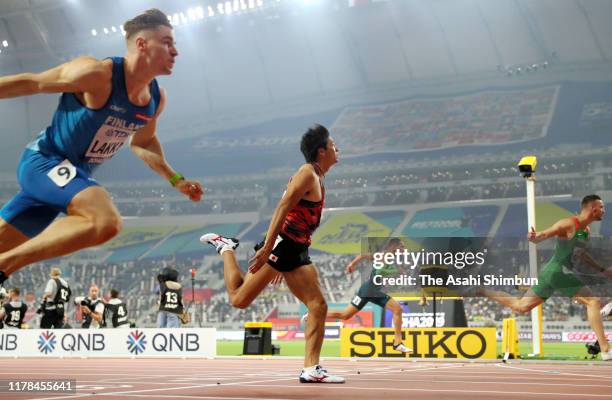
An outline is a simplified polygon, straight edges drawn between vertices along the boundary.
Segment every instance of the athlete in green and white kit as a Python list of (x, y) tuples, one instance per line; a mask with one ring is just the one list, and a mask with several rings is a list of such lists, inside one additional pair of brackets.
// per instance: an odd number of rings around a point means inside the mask
[[(327, 318), (332, 318), (342, 320), (347, 320), (351, 318), (364, 308), (366, 304), (370, 302), (383, 308), (387, 308), (393, 313), (393, 322), (395, 334), (392, 349), (405, 353), (413, 353), (412, 349), (407, 347), (403, 344), (401, 331), (402, 329), (402, 306), (394, 299), (382, 291), (380, 287), (373, 282), (376, 275), (387, 276), (398, 276), (398, 271), (394, 266), (386, 265), (382, 269), (378, 270), (373, 269), (368, 278), (361, 286), (351, 301), (344, 310), (339, 311), (333, 310), (327, 312)], [(348, 274), (353, 273), (359, 264), (365, 260), (372, 260), (375, 250), (369, 249), (373, 251), (356, 256), (348, 265), (344, 271)], [(403, 249), (405, 247), (399, 238), (391, 238), (381, 252), (386, 253), (392, 253), (399, 249)], [(304, 322), (308, 317), (307, 313), (301, 318)]]
[[(601, 221), (605, 213), (604, 204), (599, 196), (592, 194), (583, 198), (581, 202), (581, 211), (579, 215), (561, 219), (549, 228), (539, 232), (535, 231), (533, 227), (528, 233), (528, 240), (536, 244), (553, 237), (557, 238), (553, 256), (541, 270), (538, 277), (538, 284), (529, 289), (522, 298), (516, 298), (504, 292), (485, 289), (481, 292), (485, 296), (519, 313), (526, 313), (544, 302), (556, 292), (563, 296), (572, 297), (587, 308), (588, 321), (595, 333), (601, 349), (603, 360), (612, 360), (612, 351), (605, 337), (601, 314), (600, 315), (601, 302), (599, 298), (594, 296), (588, 287), (569, 271), (572, 266), (572, 255), (576, 247), (582, 245), (588, 240), (589, 224), (595, 221)], [(583, 252), (581, 258), (590, 266), (607, 275), (605, 269)]]

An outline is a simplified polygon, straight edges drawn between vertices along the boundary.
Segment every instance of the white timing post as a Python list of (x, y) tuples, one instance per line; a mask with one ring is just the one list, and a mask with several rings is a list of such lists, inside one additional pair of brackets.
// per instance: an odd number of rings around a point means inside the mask
[[(528, 227), (529, 231), (533, 228), (537, 230), (536, 223), (535, 196), (535, 173), (538, 159), (534, 156), (525, 156), (520, 161), (518, 165), (520, 171), (525, 179), (526, 184)], [(533, 354), (537, 356), (543, 355), (542, 346), (542, 306), (540, 305), (531, 311), (532, 329)], [(531, 278), (537, 278), (538, 274), (537, 255), (537, 249), (534, 243), (529, 242), (528, 246), (529, 252), (529, 273)]]

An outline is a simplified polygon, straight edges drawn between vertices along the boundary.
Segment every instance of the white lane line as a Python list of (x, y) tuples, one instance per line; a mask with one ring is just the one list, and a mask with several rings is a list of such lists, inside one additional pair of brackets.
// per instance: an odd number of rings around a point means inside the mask
[[(101, 392), (96, 394), (96, 396), (115, 395), (125, 395), (143, 393), (165, 392), (169, 391), (180, 390), (198, 389), (210, 387), (225, 386), (238, 386), (247, 385), (255, 383), (261, 384), (262, 383), (267, 383), (291, 380), (297, 380), (297, 376), (279, 379), (261, 380), (245, 381), (225, 383), (218, 385), (216, 383), (185, 386), (181, 386), (155, 389), (144, 389), (115, 392)], [(68, 399), (74, 396), (66, 396), (64, 397), (37, 398), (36, 400)], [(89, 396), (92, 394), (83, 394)]]
[[(167, 391), (213, 387), (220, 386), (215, 383), (213, 384), (204, 384), (178, 387), (174, 387), (154, 389), (146, 389), (115, 392), (102, 392), (97, 395), (125, 395), (143, 393), (149, 393)], [(258, 380), (223, 383), (221, 386), (240, 386), (254, 384), (258, 384), (291, 380), (297, 380), (297, 376), (291, 376), (291, 377), (269, 380)], [(374, 375), (387, 374), (395, 372), (391, 370), (383, 370), (385, 371), (369, 372), (365, 372), (359, 375)], [(460, 368), (462, 365), (447, 365), (449, 366), (433, 367), (429, 369), (439, 369)], [(48, 399), (59, 399), (68, 398), (70, 397), (56, 397)], [(349, 376), (356, 376), (359, 374), (349, 374)], [(258, 385), (261, 386), (268, 386), (266, 385)], [(45, 399), (37, 399), (40, 400), (47, 400)], [(120, 383), (119, 381), (114, 383)]]
[[(555, 375), (564, 375), (584, 377), (588, 377), (602, 379), (609, 379), (609, 375), (607, 376), (596, 375), (588, 374), (583, 374), (568, 372), (560, 372), (559, 370), (555, 370)], [(507, 368), (525, 371), (532, 372), (537, 372), (543, 374), (550, 375), (550, 371), (543, 370), (531, 369), (521, 367), (517, 367), (508, 365), (497, 365), (502, 368)]]
[[(512, 373), (510, 376), (508, 373), (504, 374), (491, 374), (483, 372), (482, 374), (478, 373), (466, 374), (453, 372), (453, 376), (459, 378), (470, 378), (503, 379), (501, 378), (516, 379), (538, 381), (546, 380), (547, 381), (553, 381), (557, 380), (577, 382), (584, 381), (601, 381), (602, 377), (583, 377), (561, 376), (563, 374), (548, 374), (544, 375)], [(435, 378), (439, 376), (439, 374), (432, 373), (414, 374), (411, 375), (422, 377), (431, 377)]]
[[(559, 386), (582, 387), (593, 387), (612, 388), (612, 384), (587, 384), (565, 383), (554, 383), (542, 382), (540, 379), (537, 383), (531, 382), (496, 381), (487, 380), (479, 381), (469, 381), (460, 379), (452, 380), (442, 380), (438, 378), (430, 380), (431, 382), (440, 383), (449, 383), (460, 384), (469, 383), (485, 385), (489, 384), (510, 385), (527, 385), (550, 386)], [(360, 378), (359, 381), (366, 381), (397, 382), (399, 379), (379, 378)], [(423, 383), (423, 379), (413, 379), (399, 378), (403, 382), (419, 382)]]
[[(13, 371), (9, 372), (0, 372), (0, 375), (17, 375), (21, 376), (26, 375), (56, 376), (62, 376), (71, 375), (71, 374), (63, 372), (63, 373), (50, 372), (46, 371), (38, 372), (20, 372)], [(84, 376), (124, 376), (129, 372), (119, 373), (82, 373), (77, 370), (72, 375)], [(139, 376), (148, 377), (166, 377), (168, 376), (173, 377), (177, 377), (186, 376), (183, 374), (169, 375), (159, 373), (161, 374), (139, 374)]]
[(376, 375), (381, 374), (398, 373), (400, 374), (406, 372), (417, 372), (429, 370), (455, 369), (462, 367), (459, 365), (443, 365), (441, 366), (437, 366), (426, 368), (418, 368), (414, 369), (410, 368), (403, 368), (399, 370), (397, 368), (393, 370), (389, 370), (378, 372), (370, 372), (366, 371), (362, 372), (360, 371), (359, 375)]
[[(449, 392), (455, 393), (478, 394), (492, 394), (515, 395), (543, 395), (566, 396), (578, 397), (582, 398), (587, 397), (605, 397), (610, 398), (610, 394), (596, 394), (574, 393), (544, 392), (501, 391), (487, 390), (471, 390), (449, 389), (435, 389), (413, 388), (372, 387), (360, 387), (341, 385), (329, 385), (325, 385), (325, 388), (336, 389), (347, 389), (375, 391), (397, 391), (438, 392), (446, 393)], [(308, 385), (299, 386), (283, 385), (274, 385), (274, 388), (307, 388)], [(245, 384), (242, 386), (251, 387), (269, 387), (268, 385), (252, 384)]]
[(282, 398), (281, 397), (275, 398), (249, 397), (238, 397), (216, 396), (212, 396), (184, 395), (180, 395), (172, 394), (171, 396), (167, 395), (136, 394), (116, 394), (118, 395), (103, 393), (102, 395), (110, 397), (137, 397), (156, 398), (173, 399), (178, 398), (183, 399), (212, 399), (235, 400), (255, 400), (253, 399), (262, 400), (294, 400), (296, 399)]

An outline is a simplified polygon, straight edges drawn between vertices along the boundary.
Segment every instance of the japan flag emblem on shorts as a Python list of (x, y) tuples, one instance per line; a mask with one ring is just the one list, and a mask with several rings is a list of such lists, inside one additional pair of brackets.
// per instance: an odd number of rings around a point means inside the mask
[(276, 255), (272, 254), (270, 254), (269, 259), (270, 260), (273, 262), (277, 262), (278, 258)]

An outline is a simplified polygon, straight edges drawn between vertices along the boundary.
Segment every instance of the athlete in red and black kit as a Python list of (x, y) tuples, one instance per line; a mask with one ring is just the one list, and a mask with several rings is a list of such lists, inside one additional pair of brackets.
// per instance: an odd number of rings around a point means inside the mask
[[(287, 214), (282, 225), (281, 230), (276, 239), (275, 244), (269, 257), (267, 263), (271, 265), (274, 269), (280, 272), (289, 272), (301, 266), (311, 264), (311, 261), (308, 254), (308, 249), (311, 243), (311, 236), (319, 225), (321, 218), (325, 200), (325, 190), (322, 178), (322, 172), (318, 164), (313, 163), (314, 172), (320, 177), (319, 181), (321, 197), (321, 201), (311, 201), (303, 198), (299, 200), (298, 204), (291, 208)], [(266, 243), (266, 238), (254, 248), (258, 251), (264, 247)]]
[(338, 161), (338, 151), (327, 129), (321, 125), (314, 125), (303, 135), (300, 148), (306, 161), (292, 177), (273, 215), (264, 241), (256, 247), (257, 251), (249, 263), (249, 272), (244, 276), (235, 257), (234, 251), (238, 246), (238, 240), (211, 233), (203, 235), (200, 240), (214, 246), (224, 260), (224, 277), (230, 301), (234, 307), (246, 308), (271, 281), (281, 273), (292, 293), (307, 306), (309, 315), (305, 336), (306, 345), (304, 367), (299, 378), (301, 383), (344, 383), (344, 378), (328, 374), (319, 364), (319, 358), (324, 336), (324, 324), (327, 311), (327, 305), (320, 286), (317, 270), (309, 258), (308, 249), (311, 243), (311, 236), (320, 223), (325, 194), (323, 179), (328, 170)]

